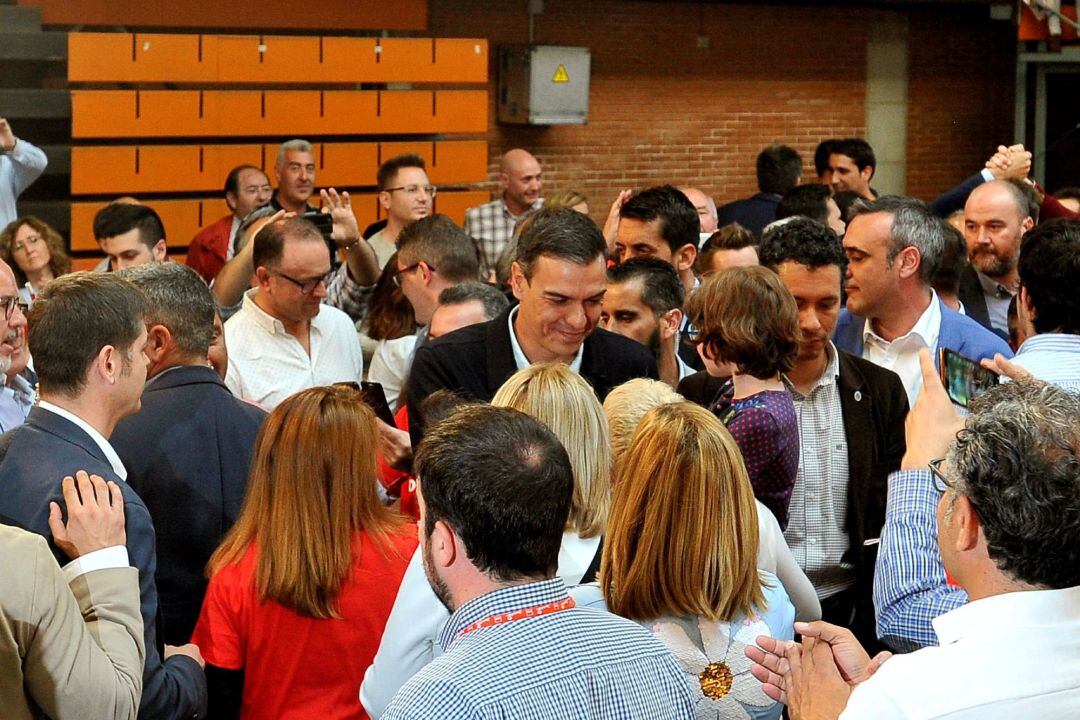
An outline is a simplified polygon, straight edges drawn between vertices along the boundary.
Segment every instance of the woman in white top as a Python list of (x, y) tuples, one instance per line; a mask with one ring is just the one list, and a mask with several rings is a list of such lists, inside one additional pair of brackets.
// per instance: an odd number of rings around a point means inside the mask
[[(512, 375), (495, 395), (491, 404), (520, 410), (547, 425), (565, 446), (574, 472), (575, 485), (571, 509), (560, 552), (557, 575), (569, 586), (592, 581), (599, 564), (601, 537), (610, 507), (611, 479), (611, 454), (607, 420), (593, 390), (583, 379), (562, 363), (546, 363), (531, 366)], [(361, 702), (373, 719), (380, 717), (398, 689), (440, 652), (436, 638), (450, 615), (430, 589), (417, 551), (406, 571), (373, 663), (367, 670), (360, 692)]]
[[(813, 586), (797, 563), (788, 547), (775, 517), (765, 506), (755, 500), (759, 535), (757, 567), (778, 577), (795, 609), (797, 620), (806, 622), (821, 619), (821, 607)], [(620, 463), (643, 416), (656, 406), (684, 401), (683, 397), (674, 391), (666, 383), (639, 377), (613, 389), (606, 398), (603, 408), (608, 420), (611, 438), (613, 472), (617, 475)]]

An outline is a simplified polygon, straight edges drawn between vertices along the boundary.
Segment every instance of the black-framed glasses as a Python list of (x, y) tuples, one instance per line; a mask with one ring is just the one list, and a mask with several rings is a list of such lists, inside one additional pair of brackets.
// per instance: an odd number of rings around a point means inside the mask
[(16, 307), (20, 307), (23, 305), (19, 296), (14, 296), (0, 299), (0, 303), (3, 307), (6, 320), (10, 320)]
[(383, 191), (390, 193), (397, 191), (403, 191), (407, 194), (413, 196), (417, 195), (422, 191), (433, 198), (437, 195), (437, 187), (429, 184), (425, 185), (412, 184), (410, 185), (387, 188)]
[(947, 477), (941, 467), (947, 458), (939, 457), (929, 462), (928, 466), (931, 471), (935, 487), (938, 491), (943, 493), (954, 488), (953, 484)]
[[(400, 288), (402, 284), (402, 275), (418, 268), (422, 264), (422, 260), (399, 270), (393, 277), (393, 281), (396, 286)], [(430, 272), (436, 272), (436, 268), (429, 265), (426, 266)]]
[(299, 280), (284, 273), (275, 271), (271, 273), (296, 285), (303, 295), (310, 295), (321, 284), (326, 282), (325, 277), (322, 276), (304, 281)]

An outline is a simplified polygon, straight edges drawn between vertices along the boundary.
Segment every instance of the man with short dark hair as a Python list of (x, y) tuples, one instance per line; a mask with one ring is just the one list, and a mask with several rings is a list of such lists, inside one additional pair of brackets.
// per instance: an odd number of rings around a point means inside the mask
[(410, 718), (471, 718), (486, 715), (539, 718), (693, 718), (693, 697), (677, 664), (661, 644), (635, 624), (612, 615), (578, 609), (556, 573), (559, 551), (573, 492), (573, 472), (565, 450), (554, 435), (539, 422), (515, 410), (480, 405), (463, 407), (432, 427), (417, 453), (422, 561), (432, 590), (452, 614), (438, 640), (445, 651), (403, 686), (382, 716), (386, 720)]
[(272, 193), (269, 180), (263, 170), (251, 165), (241, 165), (232, 169), (227, 176), (224, 187), (225, 201), (230, 213), (200, 230), (190, 242), (185, 263), (196, 270), (207, 283), (212, 282), (223, 265), (234, 255), (234, 240), (241, 222), (252, 211), (269, 203)]
[(763, 149), (758, 155), (756, 161), (756, 170), (759, 193), (749, 198), (735, 201), (722, 206), (718, 211), (718, 226), (723, 227), (731, 223), (736, 222), (751, 231), (758, 239), (767, 225), (776, 219), (776, 210), (782, 196), (800, 183), (803, 164), (800, 156), (797, 151), (785, 145), (772, 145)]
[(847, 138), (834, 142), (830, 148), (829, 162), (830, 182), (834, 193), (850, 191), (867, 200), (874, 200), (879, 194), (869, 186), (876, 169), (876, 159), (873, 149), (863, 138)]
[(944, 306), (930, 284), (944, 248), (944, 234), (939, 222), (920, 201), (895, 196), (887, 196), (870, 203), (857, 203), (842, 243), (848, 260), (845, 280), (847, 307), (840, 315), (834, 337), (837, 346), (896, 372), (907, 389), (909, 404), (913, 404), (923, 381), (918, 362), (918, 350), (926, 347), (936, 358), (939, 348), (947, 348), (973, 360), (993, 357), (996, 352), (1011, 358), (1011, 351), (1004, 341), (971, 319)]
[[(516, 259), (512, 267), (511, 286), (520, 304), (491, 321), (459, 330), (420, 348), (415, 355), (407, 390), (413, 445), (417, 445), (424, 431), (418, 412), (421, 401), (437, 389), (449, 389), (481, 401), (489, 401), (507, 378), (534, 363), (557, 361), (567, 364), (593, 387), (601, 401), (612, 388), (636, 376), (656, 377), (656, 363), (646, 349), (630, 340), (597, 328), (605, 289), (605, 243), (603, 235), (588, 217), (567, 207), (538, 210), (519, 237)], [(698, 220), (688, 200), (673, 189), (688, 209), (692, 229)]]
[(237, 517), (245, 495), (252, 448), (266, 412), (232, 396), (213, 368), (207, 365), (208, 350), (214, 331), (215, 303), (208, 287), (192, 269), (176, 263), (135, 266), (120, 273), (144, 293), (147, 303), (145, 318), (148, 336), (145, 353), (150, 362), (140, 410), (118, 422), (110, 441), (128, 471), (127, 483), (143, 498), (155, 526), (158, 555), (156, 579), (167, 644), (185, 643), (194, 630), (207, 582), (204, 571), (209, 558)]
[(833, 146), (837, 141), (837, 139), (827, 139), (822, 141), (816, 146), (814, 154), (814, 164), (819, 183), (831, 189), (831, 170), (829, 166), (829, 161)]
[(795, 405), (799, 428), (800, 461), (789, 509), (789, 521), (784, 535), (797, 561), (812, 582), (821, 601), (824, 620), (850, 628), (867, 647), (876, 644), (872, 590), (876, 545), (864, 543), (879, 536), (884, 519), (887, 474), (898, 467), (904, 451), (903, 427), (909, 404), (898, 375), (832, 345), (830, 339), (841, 309), (841, 286), (846, 262), (839, 238), (823, 224), (800, 216), (765, 232), (760, 248), (762, 264), (775, 271), (796, 300), (802, 339), (794, 367), (782, 377)]
[(508, 151), (501, 157), (499, 179), (501, 195), (488, 203), (470, 208), (465, 213), (464, 232), (478, 242), (481, 255), (480, 260), (484, 278), (488, 277), (495, 271), (499, 257), (513, 236), (516, 225), (527, 214), (538, 209), (543, 205), (542, 192), (542, 170), (538, 159), (524, 149), (516, 148)]
[(838, 237), (842, 237), (846, 229), (846, 224), (828, 186), (816, 183), (810, 183), (793, 188), (785, 193), (777, 207), (776, 214), (777, 220), (789, 217), (800, 216), (807, 217), (820, 223), (831, 229)]
[(759, 265), (758, 248), (758, 239), (748, 230), (737, 223), (733, 223), (725, 226), (711, 235), (702, 246), (695, 262), (695, 270), (698, 276), (703, 278), (727, 268)]
[(687, 294), (698, 284), (692, 269), (698, 248), (700, 222), (695, 208), (684, 194), (670, 184), (646, 189), (632, 196), (621, 206), (614, 250), (620, 262), (639, 257), (655, 257), (672, 265), (678, 273)]
[[(145, 504), (125, 481), (127, 470), (108, 440), (119, 420), (138, 410), (147, 368), (144, 296), (134, 286), (113, 274), (80, 272), (62, 276), (50, 282), (30, 310), (29, 341), (39, 381), (41, 399), (24, 423), (0, 438), (0, 516), (51, 541), (50, 502), (61, 500), (61, 478), (81, 470), (118, 484), (124, 499), (127, 548), (131, 563), (138, 571), (146, 654), (140, 715), (149, 718), (196, 718), (205, 714), (206, 688), (201, 655), (193, 644), (177, 648), (163, 645), (160, 633), (161, 614), (155, 579), (156, 561), (155, 532)], [(54, 549), (58, 561), (67, 561)]]
[(99, 210), (93, 221), (93, 233), (106, 255), (109, 269), (115, 272), (131, 266), (155, 262), (164, 262), (167, 257), (167, 246), (165, 229), (159, 216), (153, 209), (145, 205), (114, 202)]
[(362, 376), (363, 360), (354, 324), (344, 312), (323, 303), (330, 267), (329, 251), (318, 228), (300, 217), (275, 221), (263, 228), (253, 240), (252, 260), (258, 285), (244, 294), (241, 309), (225, 323), (225, 333), (229, 354), (226, 384), (236, 397), (252, 400), (271, 409), (291, 394), (307, 388), (339, 382), (359, 382)]
[(431, 214), (436, 190), (427, 177), (424, 159), (413, 153), (407, 153), (387, 159), (377, 171), (378, 201), (387, 218), (387, 225), (367, 239), (375, 253), (378, 265), (381, 270), (398, 247), (401, 232), (413, 223)]
[(638, 257), (608, 269), (607, 287), (601, 314), (600, 327), (632, 339), (649, 349), (657, 361), (659, 378), (674, 388), (681, 379), (696, 372), (677, 355), (678, 338), (683, 316), (682, 307), (685, 301), (685, 294), (679, 277), (672, 266), (656, 258)]

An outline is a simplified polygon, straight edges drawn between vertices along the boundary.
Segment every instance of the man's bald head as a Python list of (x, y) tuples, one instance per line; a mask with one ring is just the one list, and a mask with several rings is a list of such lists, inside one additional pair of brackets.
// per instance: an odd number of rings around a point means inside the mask
[(507, 152), (502, 156), (500, 170), (500, 181), (503, 191), (503, 197), (512, 214), (519, 215), (529, 210), (541, 196), (542, 186), (540, 163), (533, 155), (524, 149), (516, 148)]
[(718, 215), (716, 205), (713, 199), (697, 188), (689, 187), (680, 187), (679, 189), (690, 201), (694, 206), (699, 217), (701, 233), (711, 233), (716, 232), (718, 225)]
[(1009, 180), (995, 180), (977, 186), (969, 195), (965, 208), (969, 205), (993, 205), (1000, 208), (1009, 207), (1015, 212), (1018, 219), (1022, 220), (1030, 215), (1030, 207), (1028, 199), (1020, 188)]

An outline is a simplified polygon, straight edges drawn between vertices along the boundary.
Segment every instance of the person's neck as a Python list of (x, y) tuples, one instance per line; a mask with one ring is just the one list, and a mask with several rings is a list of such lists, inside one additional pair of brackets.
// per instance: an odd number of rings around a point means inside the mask
[(678, 385), (680, 378), (680, 369), (674, 340), (674, 336), (673, 338), (661, 342), (660, 351), (657, 360), (659, 379), (674, 388)]
[(258, 307), (264, 312), (280, 322), (287, 333), (298, 339), (301, 343), (306, 345), (307, 338), (310, 330), (310, 320), (305, 318), (298, 321), (293, 321), (287, 320), (276, 315), (269, 305), (261, 290), (255, 292), (253, 300)]
[(404, 229), (410, 223), (397, 219), (394, 215), (389, 215), (387, 219), (387, 223), (382, 232), (382, 238), (396, 244), (397, 238)]
[(733, 400), (741, 400), (763, 391), (782, 391), (786, 390), (779, 374), (767, 379), (762, 379), (736, 371), (732, 373), (733, 390), (734, 388)]
[(970, 569), (967, 573), (962, 572), (954, 576), (958, 583), (966, 592), (970, 602), (1008, 593), (1043, 590), (1047, 588), (1019, 581), (1008, 577), (997, 568), (988, 558), (981, 563), (983, 567)]
[(684, 291), (687, 299), (694, 289), (696, 281), (696, 277), (693, 272), (693, 270), (688, 268), (679, 272), (680, 278), (684, 287)]
[(103, 402), (101, 397), (93, 397), (91, 393), (85, 392), (76, 397), (56, 393), (52, 393), (42, 390), (40, 400), (52, 404), (78, 417), (107, 439), (111, 436), (116, 424), (122, 418), (116, 416), (107, 402)]
[(55, 279), (53, 272), (48, 265), (38, 270), (25, 273), (27, 280), (35, 290), (40, 290), (48, 283)]
[(292, 200), (285, 198), (280, 192), (275, 195), (278, 205), (288, 212), (292, 212), (301, 215), (309, 209), (305, 200)]
[(786, 375), (787, 379), (801, 395), (807, 395), (823, 376), (829, 363), (828, 351), (824, 349), (817, 356), (804, 360), (797, 360), (794, 366)]
[(1010, 271), (1002, 275), (994, 276), (983, 273), (988, 279), (1001, 285), (1013, 293), (1018, 292), (1020, 281), (1018, 269), (1015, 265)]
[(531, 208), (531, 206), (519, 203), (507, 193), (503, 192), (503, 199), (511, 214), (515, 216), (520, 216)]
[(467, 579), (462, 579), (449, 588), (455, 611), (459, 608), (477, 598), (501, 590), (526, 585), (550, 579), (554, 577), (528, 577), (508, 582), (500, 582), (492, 580), (487, 574), (477, 570), (473, 576)]
[(871, 319), (871, 326), (874, 332), (885, 341), (890, 342), (909, 333), (929, 306), (933, 296), (929, 288), (920, 286), (907, 292), (901, 289), (891, 306), (892, 314), (887, 317), (878, 317)]
[(200, 366), (204, 367), (208, 365), (205, 357), (189, 356), (177, 353), (165, 356), (159, 362), (148, 368), (147, 377), (147, 382), (169, 370), (179, 367)]
[(535, 341), (527, 332), (523, 332), (522, 325), (520, 321), (520, 313), (514, 316), (513, 331), (523, 353), (530, 364), (534, 364), (546, 362), (560, 362), (571, 365), (576, 356), (576, 352), (568, 356), (555, 355), (544, 348), (540, 343)]

